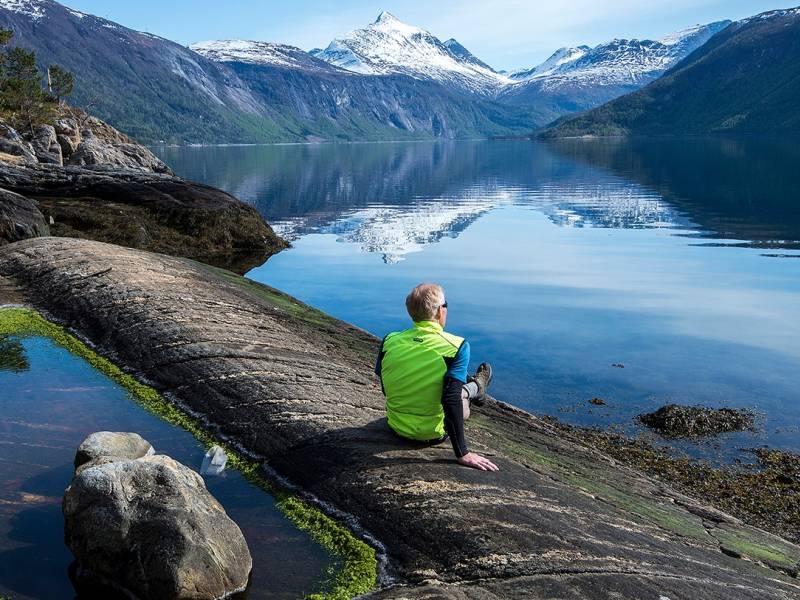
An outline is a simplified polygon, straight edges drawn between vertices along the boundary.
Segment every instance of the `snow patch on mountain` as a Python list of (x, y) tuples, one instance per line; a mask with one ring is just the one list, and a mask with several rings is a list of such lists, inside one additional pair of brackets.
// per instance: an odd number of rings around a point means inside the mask
[(219, 62), (241, 62), (253, 64), (269, 65), (287, 68), (296, 68), (309, 70), (331, 70), (335, 68), (325, 62), (315, 58), (301, 49), (293, 46), (259, 41), (235, 40), (220, 40), (203, 42), (190, 45), (190, 49), (207, 58)]
[(388, 12), (382, 12), (376, 20), (365, 28), (353, 30), (344, 36), (335, 39), (323, 50), (315, 53), (316, 57), (336, 66), (358, 73), (371, 75), (404, 74), (419, 79), (429, 79), (454, 87), (477, 93), (490, 93), (508, 83), (509, 79), (499, 74), (480, 61), (454, 40), (449, 40), (449, 46), (424, 29), (404, 23)]
[(707, 25), (696, 25), (691, 27), (690, 27), (674, 32), (663, 37), (658, 41), (667, 46), (672, 46), (680, 43), (688, 38), (695, 36), (698, 34), (702, 34), (704, 30), (709, 26)]
[(794, 8), (774, 10), (761, 13), (735, 22), (738, 25), (743, 25), (756, 20), (764, 20), (789, 16), (800, 16), (800, 7), (796, 7)]
[(516, 81), (544, 76), (552, 73), (562, 65), (575, 62), (592, 50), (589, 46), (582, 45), (578, 47), (564, 47), (557, 50), (544, 62), (532, 68), (513, 71), (508, 76)]
[(45, 16), (45, 3), (40, 0), (0, 0), (0, 8), (3, 8), (13, 12), (25, 15), (35, 20), (39, 20)]
[(479, 66), (488, 70), (496, 72), (490, 66), (479, 59), (468, 50), (454, 38), (450, 38), (444, 42), (444, 45), (453, 55), (462, 60)]

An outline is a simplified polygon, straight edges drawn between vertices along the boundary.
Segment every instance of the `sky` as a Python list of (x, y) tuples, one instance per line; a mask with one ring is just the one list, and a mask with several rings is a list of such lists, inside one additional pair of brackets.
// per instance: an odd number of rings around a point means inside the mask
[(380, 11), (387, 10), (403, 21), (426, 29), (442, 40), (454, 37), (479, 58), (499, 70), (527, 67), (540, 63), (559, 47), (586, 44), (591, 46), (616, 38), (659, 38), (671, 32), (697, 24), (726, 19), (735, 20), (768, 10), (790, 6), (775, 0), (494, 0), (293, 0), (288, 2), (271, 0), (139, 0), (135, 1), (103, 0), (65, 0), (66, 4), (72, 8), (100, 16), (137, 30), (146, 31), (184, 44), (215, 39), (248, 39), (284, 43), (307, 49), (326, 46), (335, 37), (374, 21)]

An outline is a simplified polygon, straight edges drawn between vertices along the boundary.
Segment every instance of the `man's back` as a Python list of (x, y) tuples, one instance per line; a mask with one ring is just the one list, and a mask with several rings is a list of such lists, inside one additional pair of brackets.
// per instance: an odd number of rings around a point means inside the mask
[(410, 439), (429, 441), (445, 436), (443, 407), (441, 402), (444, 380), (464, 342), (462, 338), (446, 333), (438, 323), (431, 321), (415, 322), (412, 328), (387, 335), (383, 343), (379, 364), (379, 372), (387, 402), (387, 416), (390, 427), (399, 434)]

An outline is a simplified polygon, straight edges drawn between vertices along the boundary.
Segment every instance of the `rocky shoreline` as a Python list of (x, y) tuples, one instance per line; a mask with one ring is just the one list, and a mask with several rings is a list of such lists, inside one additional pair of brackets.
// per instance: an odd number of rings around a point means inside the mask
[(635, 438), (604, 430), (571, 426), (550, 417), (541, 418), (563, 434), (577, 439), (625, 464), (676, 487), (682, 491), (738, 518), (751, 525), (765, 529), (795, 544), (800, 544), (800, 454), (761, 447), (745, 449), (751, 460), (738, 460), (734, 464), (718, 466), (673, 451), (668, 447), (657, 447), (641, 436)]
[(218, 189), (179, 178), (149, 150), (103, 122), (73, 109), (65, 110), (70, 116), (58, 119), (54, 125), (44, 124), (36, 127), (30, 140), (0, 120), (0, 244), (47, 235), (97, 240), (129, 247), (190, 258), (242, 273), (265, 262), (269, 256), (287, 247), (287, 243), (277, 236), (255, 208)]
[(264, 465), (353, 519), (386, 547), (391, 585), (372, 595), (383, 598), (586, 598), (633, 597), (790, 599), (798, 596), (799, 547), (685, 495), (584, 444), (542, 420), (496, 401), (477, 411), (468, 428), (474, 447), (490, 456), (503, 470), (491, 476), (455, 466), (446, 447), (414, 447), (396, 441), (385, 428), (381, 393), (370, 372), (376, 340), (368, 334), (316, 311), (277, 291), (199, 263), (84, 240), (41, 238), (0, 247), (0, 277), (11, 279), (25, 301), (71, 329), (158, 389), (165, 397), (205, 417), (210, 428), (262, 460)]

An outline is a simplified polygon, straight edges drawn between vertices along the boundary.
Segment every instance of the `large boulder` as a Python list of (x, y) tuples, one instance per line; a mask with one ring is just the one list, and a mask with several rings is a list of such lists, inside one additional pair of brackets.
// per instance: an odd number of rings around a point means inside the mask
[(241, 273), (261, 264), (270, 256), (286, 247), (287, 243), (276, 235), (255, 208), (216, 188), (190, 182), (169, 174), (105, 166), (85, 167), (68, 166), (61, 168), (52, 165), (16, 166), (0, 161), (0, 186), (36, 200), (42, 213), (53, 220), (50, 230), (53, 236), (84, 238), (161, 253), (186, 257)]
[(33, 148), (37, 158), (40, 163), (51, 164), (63, 166), (63, 160), (62, 149), (58, 141), (56, 130), (52, 125), (47, 124), (43, 124), (37, 126), (34, 130), (34, 134), (31, 141)]
[(173, 174), (171, 170), (147, 148), (137, 143), (131, 138), (102, 121), (96, 118), (83, 115), (82, 123), (76, 124), (80, 129), (77, 139), (71, 139), (76, 145), (75, 149), (66, 162), (67, 164), (81, 166), (107, 165), (129, 169), (134, 169), (157, 173)]
[(62, 505), (65, 521), (65, 542), (77, 559), (72, 574), (79, 593), (90, 592), (96, 596), (104, 586), (139, 600), (217, 599), (246, 589), (253, 561), (241, 531), (207, 490), (200, 475), (167, 456), (151, 454), (147, 443), (136, 435), (104, 432), (90, 437), (82, 444), (75, 461), (79, 468), (64, 496)]
[(88, 166), (104, 166), (163, 174), (172, 174), (172, 170), (147, 148), (104, 122), (78, 109), (65, 107), (53, 124), (43, 123), (34, 127), (32, 131), (22, 135), (7, 122), (0, 120), (0, 161), (16, 164), (31, 165), (40, 164)]
[(92, 136), (84, 139), (73, 151), (66, 164), (82, 166), (111, 165), (154, 172), (169, 172), (164, 164), (147, 149), (137, 144), (131, 143), (110, 144), (96, 137)]
[(76, 118), (72, 117), (64, 117), (57, 120), (54, 125), (57, 135), (66, 137), (72, 145), (76, 146), (81, 142), (82, 138), (79, 124)]
[(49, 227), (43, 215), (38, 208), (36, 201), (13, 192), (0, 188), (0, 245), (30, 238), (50, 235)]

